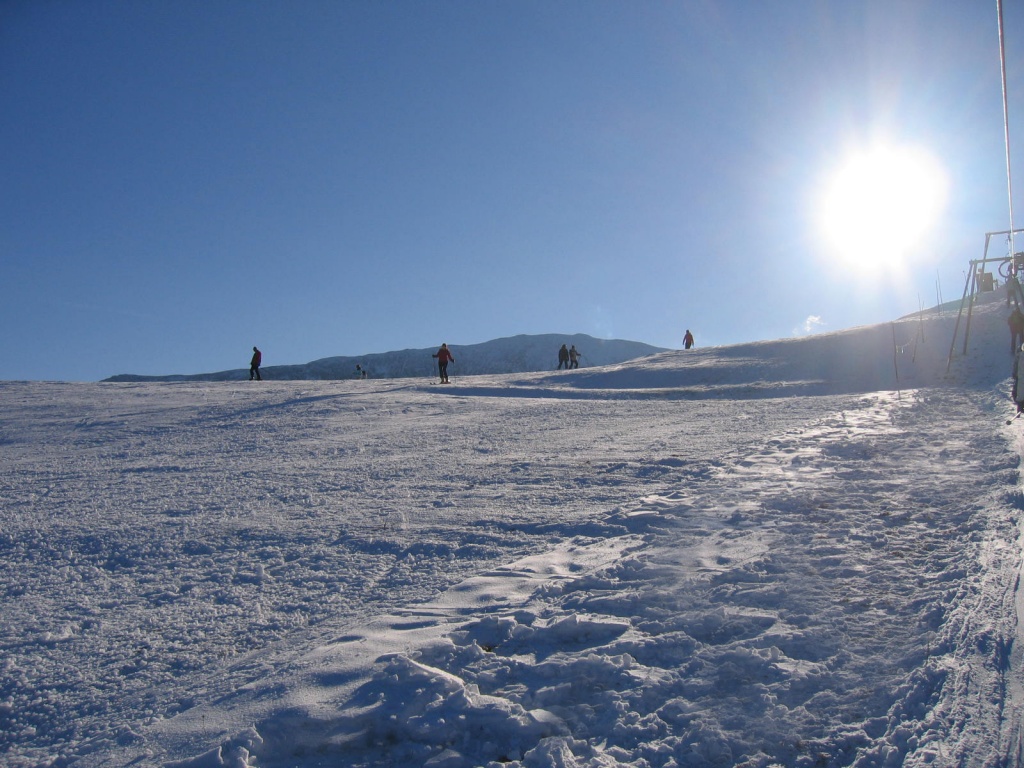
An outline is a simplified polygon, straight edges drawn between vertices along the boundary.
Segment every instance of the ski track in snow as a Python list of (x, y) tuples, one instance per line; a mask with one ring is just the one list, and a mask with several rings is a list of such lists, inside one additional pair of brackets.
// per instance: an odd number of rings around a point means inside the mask
[[(0, 474), (0, 761), (6, 766), (385, 766), (760, 766), (1021, 766), (1023, 689), (1019, 626), (1021, 422), (1006, 425), (1005, 391), (951, 387), (812, 397), (724, 400), (556, 391), (539, 375), (534, 381), (481, 377), (470, 386), (426, 387), (412, 381), (153, 385), (1, 383)], [(662, 360), (657, 386), (670, 375)]]
[[(278, 641), (304, 636), (309, 644), (396, 605), (423, 600), (478, 570), (542, 550), (568, 536), (604, 537), (606, 510), (636, 498), (636, 485), (655, 486), (683, 460), (671, 453), (709, 425), (679, 416), (678, 404), (660, 403), (468, 398), (378, 382), (360, 392), (361, 383), (267, 384), (259, 392), (246, 385), (2, 385), (10, 428), (1, 437), (8, 469), (2, 481), (4, 619), (0, 637), (8, 654), (0, 695), (0, 736), (12, 762), (29, 765), (69, 746), (76, 753), (134, 740), (137, 725), (173, 715), (267, 673), (266, 652)], [(807, 409), (774, 415), (770, 404), (755, 403), (748, 409), (760, 424), (797, 424)], [(702, 448), (741, 444), (745, 435), (726, 429), (699, 438)], [(731, 406), (710, 409), (732, 420)]]
[[(611, 517), (649, 539), (636, 553), (576, 580), (555, 582), (515, 611), (470, 622), (446, 638), (392, 658), (375, 680), (323, 719), (271, 720), (260, 731), (267, 766), (292, 764), (312, 743), (327, 763), (355, 753), (358, 765), (427, 764), (439, 744), (450, 745), (442, 764), (488, 764), (521, 759), (520, 749), (543, 735), (561, 735), (537, 747), (526, 764), (732, 765), (744, 755), (744, 764), (824, 765), (967, 764), (1000, 754), (998, 713), (990, 706), (1006, 672), (1005, 645), (1013, 630), (1005, 602), (1013, 596), (1015, 521), (1007, 512), (990, 519), (991, 485), (1015, 478), (1016, 456), (1000, 449), (984, 421), (953, 448), (937, 440), (949, 421), (931, 414), (975, 404), (934, 396), (905, 405), (883, 397), (776, 440), (753, 455), (737, 456), (686, 482), (681, 490), (648, 497)], [(461, 695), (466, 705), (431, 708)], [(909, 465), (918, 473), (913, 484), (904, 476)]]

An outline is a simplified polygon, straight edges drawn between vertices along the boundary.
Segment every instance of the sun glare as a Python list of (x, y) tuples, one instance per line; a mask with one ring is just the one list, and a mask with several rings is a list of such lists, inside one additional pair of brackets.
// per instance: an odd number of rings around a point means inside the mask
[(858, 152), (850, 156), (831, 179), (821, 199), (820, 224), (830, 255), (846, 266), (863, 273), (875, 273), (885, 268), (901, 266), (922, 244), (938, 220), (945, 202), (947, 183), (945, 171), (932, 156), (919, 148), (886, 146)]

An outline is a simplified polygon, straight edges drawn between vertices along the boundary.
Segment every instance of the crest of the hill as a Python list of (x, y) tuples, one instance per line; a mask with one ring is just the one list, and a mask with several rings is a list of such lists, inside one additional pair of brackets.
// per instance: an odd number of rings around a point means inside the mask
[[(614, 365), (661, 352), (666, 349), (639, 342), (615, 339), (600, 339), (584, 334), (543, 334), (539, 335), (519, 335), (470, 345), (448, 344), (455, 358), (449, 372), (453, 375), (508, 374), (553, 370), (558, 366), (558, 352), (561, 345), (575, 346), (581, 355), (580, 367)], [(339, 380), (355, 378), (364, 369), (371, 378), (401, 378), (434, 376), (437, 363), (432, 357), (437, 347), (361, 355), (329, 357), (298, 365), (269, 365), (261, 368), (263, 378), (270, 380)], [(248, 379), (248, 368), (240, 368), (210, 373), (149, 376), (130, 374), (117, 375), (104, 380), (108, 382), (185, 381), (230, 381)], [(275, 355), (275, 350), (263, 349), (265, 361)]]

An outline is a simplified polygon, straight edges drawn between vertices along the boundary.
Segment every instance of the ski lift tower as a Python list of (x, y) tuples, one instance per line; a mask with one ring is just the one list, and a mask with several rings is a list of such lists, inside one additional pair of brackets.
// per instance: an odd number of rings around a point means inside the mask
[[(966, 307), (967, 314), (961, 355), (966, 355), (969, 340), (973, 307), (977, 295), (994, 290), (993, 273), (987, 270), (988, 265), (995, 265), (995, 270), (1004, 280), (1007, 292), (1007, 304), (1012, 303), (1024, 311), (1024, 295), (1020, 282), (1024, 275), (1024, 251), (1012, 253), (1013, 236), (1022, 233), (1024, 228), (1004, 231), (986, 233), (984, 251), (981, 259), (971, 260), (948, 358), (947, 372), (951, 364), (962, 318)], [(1005, 236), (1009, 247), (1006, 256), (990, 256), (989, 251), (993, 236)]]
[[(1024, 270), (1024, 252), (1016, 252), (1013, 237), (1024, 230), (1014, 228), (1012, 171), (1005, 46), (1005, 30), (1003, 14), (1003, 0), (997, 0), (997, 13), (1000, 69), (1002, 92), (1003, 122), (1006, 160), (1006, 174), (1009, 227), (1006, 231), (986, 233), (985, 248), (982, 259), (971, 261), (947, 363), (947, 372), (951, 365), (962, 316), (966, 305), (967, 319), (964, 336), (962, 355), (966, 355), (969, 339), (971, 318), (975, 295), (985, 288), (992, 290), (992, 274), (985, 271), (986, 264), (998, 263), (997, 272), (1006, 279), (1007, 303), (1014, 302), (1019, 309), (1024, 301), (1024, 295), (1021, 291), (1020, 279)], [(994, 235), (1005, 235), (1007, 243), (1007, 255), (1000, 257), (989, 257), (989, 246)], [(981, 284), (978, 278), (987, 275), (987, 286)]]

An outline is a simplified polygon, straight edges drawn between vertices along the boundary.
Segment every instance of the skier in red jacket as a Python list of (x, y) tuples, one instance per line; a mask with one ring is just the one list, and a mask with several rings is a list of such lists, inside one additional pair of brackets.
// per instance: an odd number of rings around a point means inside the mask
[(249, 377), (250, 381), (254, 379), (261, 380), (261, 377), (259, 369), (262, 361), (262, 353), (255, 345), (253, 348), (253, 355), (251, 359)]
[(447, 347), (446, 343), (443, 343), (437, 353), (431, 356), (438, 359), (438, 367), (441, 383), (449, 383), (447, 372), (447, 366), (449, 362), (454, 362), (454, 358)]

